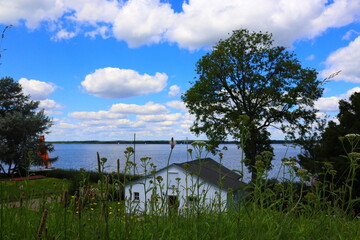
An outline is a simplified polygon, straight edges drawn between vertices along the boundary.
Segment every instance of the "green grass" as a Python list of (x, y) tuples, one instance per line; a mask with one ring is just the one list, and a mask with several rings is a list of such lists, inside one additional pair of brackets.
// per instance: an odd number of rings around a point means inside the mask
[[(48, 215), (44, 223), (44, 229), (41, 233), (42, 239), (178, 239), (252, 239), (335, 239), (359, 239), (360, 233), (360, 220), (351, 216), (340, 209), (312, 209), (305, 203), (299, 204), (295, 211), (281, 211), (271, 207), (262, 207), (251, 198), (244, 204), (237, 206), (237, 210), (231, 209), (224, 212), (208, 211), (198, 214), (192, 211), (187, 214), (169, 216), (165, 214), (161, 215), (150, 214), (144, 215), (131, 215), (125, 214), (124, 202), (110, 201), (100, 196), (82, 196), (78, 197), (69, 195), (67, 201), (54, 197), (49, 202), (43, 201), (37, 209), (26, 208), (27, 198), (38, 197), (45, 193), (56, 192), (60, 195), (70, 186), (71, 181), (57, 178), (46, 178), (42, 179), (13, 182), (1, 181), (0, 232), (0, 240), (15, 239), (37, 239), (43, 212), (47, 211)], [(21, 193), (25, 197), (23, 207), (13, 208), (8, 204), (9, 199), (16, 200)], [(90, 186), (99, 187), (95, 183)], [(80, 205), (78, 199), (81, 199)]]
[(4, 200), (11, 201), (16, 201), (21, 197), (26, 199), (40, 197), (46, 194), (52, 194), (54, 193), (61, 194), (69, 188), (70, 182), (66, 180), (55, 178), (44, 178), (42, 179), (33, 180), (15, 181), (0, 181), (0, 198)]
[[(101, 213), (101, 204), (89, 207), (78, 213), (71, 204), (66, 209), (58, 203), (49, 203), (44, 207), (49, 210), (45, 225), (46, 229), (42, 234), (45, 239), (92, 239), (210, 239), (305, 239), (359, 239), (360, 229), (360, 222), (356, 219), (349, 219), (345, 217), (329, 216), (321, 214), (310, 216), (286, 214), (275, 211), (265, 210), (266, 211), (256, 210), (246, 211), (242, 209), (236, 212), (226, 212), (219, 214), (211, 213), (188, 217), (182, 216), (125, 216), (121, 210), (121, 206), (114, 203), (107, 205), (107, 211), (108, 221), (105, 214)], [(43, 211), (36, 211), (22, 208), (10, 209), (5, 207), (1, 212), (3, 221), (1, 229), (2, 239), (36, 239), (38, 229)]]
[[(266, 181), (266, 174), (261, 164), (257, 164), (258, 177), (255, 183), (249, 187), (246, 195), (237, 203), (228, 202), (228, 209), (221, 211), (215, 207), (198, 205), (197, 208), (182, 208), (180, 213), (163, 212), (163, 206), (152, 213), (135, 214), (135, 208), (130, 215), (125, 208), (125, 201), (119, 201), (117, 189), (131, 179), (126, 175), (121, 175), (89, 172), (83, 171), (55, 171), (49, 174), (63, 179), (49, 178), (20, 182), (0, 182), (1, 201), (0, 206), (0, 240), (25, 239), (144, 239), (172, 239), (176, 240), (189, 239), (201, 240), (224, 239), (247, 239), (251, 240), (262, 239), (287, 239), (322, 240), (340, 239), (353, 240), (360, 239), (360, 220), (357, 215), (355, 205), (360, 200), (354, 199), (348, 200), (351, 192), (354, 177), (349, 178), (350, 184), (340, 189), (332, 189), (333, 183), (325, 181), (313, 187), (305, 187), (305, 181), (310, 177), (305, 170), (299, 171), (294, 167), (295, 159), (286, 159), (283, 161), (292, 177), (299, 176), (300, 182), (283, 179), (282, 183), (276, 180)], [(60, 192), (59, 196), (42, 198), (42, 202), (36, 209), (28, 208), (26, 204), (32, 200), (25, 199), (21, 207), (13, 208), (6, 198), (15, 198), (21, 194), (25, 195), (31, 198), (45, 192)], [(133, 164), (130, 160), (134, 150), (129, 148), (124, 152), (126, 160), (125, 173), (129, 173)], [(161, 181), (153, 181), (153, 185), (147, 191), (161, 189)], [(167, 205), (166, 196), (161, 196), (161, 202)], [(96, 192), (79, 190), (97, 188)], [(200, 203), (205, 194), (200, 194), (198, 203)], [(100, 164), (105, 165), (107, 159), (102, 159)], [(142, 159), (142, 164), (149, 164), (146, 159)], [(75, 192), (67, 191), (72, 188)], [(99, 179), (100, 183), (96, 184)]]

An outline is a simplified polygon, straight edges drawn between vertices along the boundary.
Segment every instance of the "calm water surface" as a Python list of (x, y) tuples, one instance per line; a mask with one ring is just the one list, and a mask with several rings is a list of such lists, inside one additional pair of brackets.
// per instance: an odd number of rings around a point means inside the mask
[[(54, 144), (55, 151), (50, 154), (52, 157), (59, 156), (59, 160), (51, 165), (56, 168), (69, 169), (78, 169), (82, 168), (88, 170), (97, 170), (97, 161), (96, 152), (99, 152), (100, 156), (108, 158), (106, 171), (109, 172), (116, 171), (116, 163), (117, 159), (120, 159), (120, 168), (122, 172), (124, 169), (125, 161), (124, 152), (126, 148), (134, 145), (130, 144)], [(138, 144), (134, 147), (136, 148), (135, 157), (135, 162), (139, 164), (141, 157), (152, 157), (151, 161), (160, 169), (166, 166), (168, 157), (170, 152), (170, 145), (166, 144)], [(296, 155), (300, 153), (300, 148), (289, 145), (273, 144), (275, 156), (273, 163), (273, 168), (269, 173), (269, 177), (277, 177), (278, 173), (282, 173), (281, 164), (281, 159), (285, 157), (296, 157)], [(232, 170), (241, 170), (241, 166), (240, 162), (241, 158), (241, 150), (234, 144), (224, 144), (219, 146), (221, 150), (225, 145), (228, 150), (222, 150), (223, 154), (223, 165)], [(177, 144), (173, 150), (170, 163), (178, 163), (193, 160), (187, 153), (187, 148), (191, 148), (191, 145), (181, 144)], [(209, 157), (219, 161), (219, 157), (211, 154), (206, 155), (204, 154), (200, 157)], [(142, 169), (138, 168), (136, 173), (142, 173)], [(245, 174), (246, 179), (250, 176), (247, 172)], [(131, 160), (133, 161), (133, 156)]]

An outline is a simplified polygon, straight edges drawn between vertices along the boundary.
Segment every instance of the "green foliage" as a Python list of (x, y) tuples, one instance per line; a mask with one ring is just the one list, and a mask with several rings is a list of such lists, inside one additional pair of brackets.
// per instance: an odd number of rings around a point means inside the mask
[[(2, 164), (4, 164), (8, 167), (7, 174), (25, 172), (31, 164), (37, 165), (41, 161), (37, 154), (38, 150), (38, 143), (39, 135), (46, 133), (52, 124), (52, 121), (45, 115), (43, 111), (36, 111), (39, 104), (39, 102), (29, 100), (29, 96), (25, 96), (22, 91), (21, 85), (9, 77), (7, 77), (0, 79), (0, 172), (6, 172)], [(51, 145), (47, 147), (51, 149)]]
[(255, 156), (264, 151), (273, 151), (270, 143), (268, 126), (279, 125), (282, 131), (292, 138), (306, 134), (309, 130), (310, 126), (316, 119), (316, 112), (313, 108), (314, 101), (318, 99), (322, 94), (321, 82), (316, 79), (317, 74), (315, 69), (303, 68), (293, 53), (288, 51), (283, 47), (273, 45), (272, 34), (251, 32), (243, 29), (232, 32), (231, 36), (215, 45), (213, 51), (202, 57), (197, 63), (196, 69), (198, 78), (193, 85), (182, 97), (191, 114), (195, 115), (196, 119), (191, 129), (196, 134), (205, 133), (214, 147), (231, 135), (234, 139), (241, 140), (247, 160), (246, 164), (253, 175), (253, 181), (256, 177)]
[[(316, 173), (320, 179), (324, 179), (331, 180), (339, 187), (343, 186), (347, 188), (351, 186), (350, 182), (360, 178), (360, 173), (358, 163), (351, 158), (352, 152), (360, 152), (360, 144), (357, 144), (360, 139), (360, 93), (355, 93), (350, 96), (349, 101), (343, 100), (339, 100), (339, 114), (337, 115), (339, 122), (330, 121), (327, 127), (323, 132), (318, 142), (316, 142), (310, 150), (314, 153), (306, 155), (306, 153), (299, 156), (300, 164), (313, 173)], [(348, 192), (354, 194), (353, 197), (355, 198), (360, 196), (360, 189), (357, 184)], [(320, 172), (327, 172), (328, 174), (324, 175)]]

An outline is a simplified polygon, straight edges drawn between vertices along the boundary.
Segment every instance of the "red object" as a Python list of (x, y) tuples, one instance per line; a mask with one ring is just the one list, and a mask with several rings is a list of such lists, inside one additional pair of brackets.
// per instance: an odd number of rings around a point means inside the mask
[(39, 146), (38, 150), (38, 154), (41, 158), (46, 168), (50, 167), (51, 165), (50, 160), (49, 162), (49, 157), (48, 152), (46, 148), (45, 142), (45, 138), (44, 136), (40, 136), (39, 141), (38, 147)]

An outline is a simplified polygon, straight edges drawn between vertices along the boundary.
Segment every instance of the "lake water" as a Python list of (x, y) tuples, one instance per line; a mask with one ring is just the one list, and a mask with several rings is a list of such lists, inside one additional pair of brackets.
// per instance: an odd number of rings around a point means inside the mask
[[(59, 159), (52, 166), (56, 168), (67, 169), (78, 169), (82, 168), (88, 170), (97, 170), (97, 157), (96, 152), (99, 152), (100, 156), (108, 158), (106, 171), (109, 172), (116, 171), (117, 159), (120, 159), (120, 168), (122, 172), (124, 170), (125, 162), (124, 152), (126, 148), (134, 145), (130, 144), (54, 144), (55, 151), (50, 154), (51, 157), (59, 156)], [(166, 166), (168, 157), (170, 152), (170, 144), (136, 144), (135, 162), (139, 164), (141, 157), (152, 157), (151, 161), (160, 169)], [(277, 144), (273, 144), (275, 157), (273, 163), (273, 168), (269, 173), (269, 178), (276, 177), (281, 170), (281, 159), (285, 157), (296, 157), (300, 152), (300, 148), (289, 145)], [(223, 154), (223, 165), (232, 170), (241, 170), (241, 166), (240, 162), (241, 158), (241, 150), (234, 144), (224, 144), (219, 146), (221, 150), (225, 145), (228, 150), (222, 150)], [(187, 148), (191, 148), (191, 145), (181, 144), (177, 144), (173, 150), (170, 163), (178, 163), (192, 160), (187, 151)], [(209, 157), (219, 161), (219, 157), (211, 154), (204, 154), (200, 157)], [(250, 174), (245, 172), (245, 179), (249, 179)], [(142, 169), (137, 169), (137, 173), (142, 173)], [(133, 156), (131, 160), (133, 161)]]

